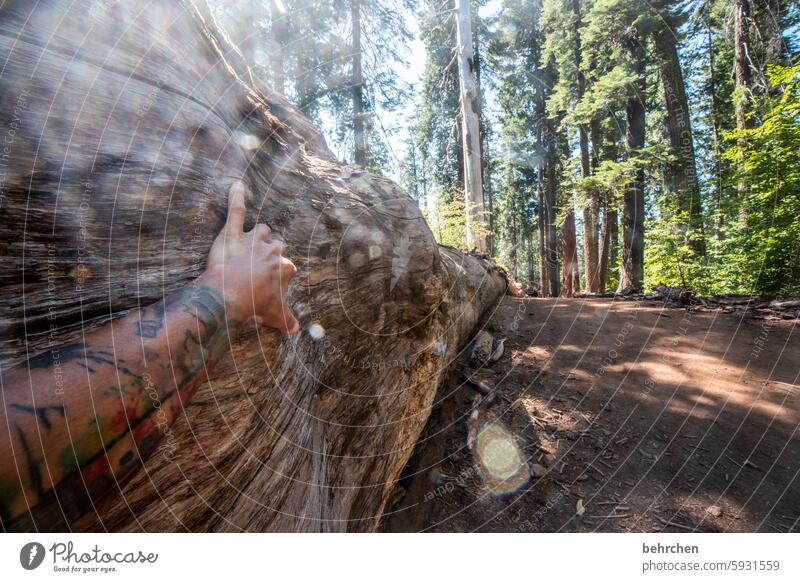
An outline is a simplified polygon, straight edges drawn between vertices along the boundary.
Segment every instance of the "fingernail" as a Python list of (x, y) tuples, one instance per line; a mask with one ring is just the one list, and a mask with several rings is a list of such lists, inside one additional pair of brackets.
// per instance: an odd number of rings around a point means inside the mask
[(245, 186), (243, 182), (239, 180), (237, 180), (232, 183), (230, 190), (230, 194), (232, 197), (236, 196), (240, 196), (244, 199), (245, 191)]

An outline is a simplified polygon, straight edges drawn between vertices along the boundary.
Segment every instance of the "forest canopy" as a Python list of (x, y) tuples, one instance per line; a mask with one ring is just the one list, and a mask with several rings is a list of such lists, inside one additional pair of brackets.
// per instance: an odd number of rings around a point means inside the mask
[(660, 284), (689, 287), (701, 294), (750, 293), (779, 296), (800, 294), (800, 28), (800, 9), (796, 0), (475, 0), (465, 5), (471, 34), (469, 68), (476, 81), (482, 217), (468, 226), (468, 214), (475, 202), (466, 192), (462, 83), (458, 67), (462, 9), (458, 0), (219, 0), (211, 3), (215, 14), (245, 55), (255, 74), (286, 95), (322, 127), (340, 158), (397, 179), (419, 203), (439, 243), (469, 250), (467, 231), (479, 237), (490, 255), (520, 281), (543, 296), (572, 296), (579, 293), (645, 292)]

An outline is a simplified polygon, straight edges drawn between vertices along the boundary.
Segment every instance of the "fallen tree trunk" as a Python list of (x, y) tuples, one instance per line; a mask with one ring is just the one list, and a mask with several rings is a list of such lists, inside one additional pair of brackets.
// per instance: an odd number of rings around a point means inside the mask
[(289, 299), (305, 332), (288, 340), (265, 332), (244, 334), (165, 436), (163, 445), (121, 489), (76, 523), (62, 524), (55, 529), (155, 531), (360, 531), (373, 529), (425, 423), (438, 385), (484, 312), (507, 290), (504, 274), (487, 261), (437, 246), (415, 202), (390, 181), (337, 162), (311, 123), (281, 96), (252, 79), (240, 55), (215, 26), (205, 5), (164, 0), (145, 3), (76, 1), (66, 10), (60, 2), (6, 2), (0, 10), (1, 123), (5, 136), (1, 163), (0, 282), (0, 365), (6, 368), (59, 347), (117, 316), (153, 302), (191, 282), (201, 272), (210, 244), (224, 221), (227, 188), (235, 178), (244, 179), (253, 194), (248, 201), (248, 225), (264, 221), (286, 240), (290, 257), (300, 268)]

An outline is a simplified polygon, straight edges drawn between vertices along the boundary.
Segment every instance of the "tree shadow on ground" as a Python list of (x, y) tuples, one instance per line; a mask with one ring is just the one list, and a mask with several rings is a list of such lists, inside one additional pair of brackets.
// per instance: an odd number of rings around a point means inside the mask
[[(797, 531), (800, 508), (800, 403), (796, 384), (800, 368), (795, 323), (752, 319), (749, 314), (691, 311), (650, 303), (591, 300), (522, 300), (507, 298), (484, 326), (498, 337), (507, 337), (505, 357), (490, 369), (474, 371), (463, 361), (439, 392), (431, 417), (382, 527), (390, 531)], [(494, 496), (485, 490), (467, 444), (467, 420), (476, 409), (475, 394), (462, 380), (463, 374), (479, 376), (495, 388), (497, 402), (483, 414), (483, 422), (503, 422), (515, 434), (531, 463), (542, 464), (547, 472), (512, 495)], [(586, 510), (579, 516), (578, 499)]]

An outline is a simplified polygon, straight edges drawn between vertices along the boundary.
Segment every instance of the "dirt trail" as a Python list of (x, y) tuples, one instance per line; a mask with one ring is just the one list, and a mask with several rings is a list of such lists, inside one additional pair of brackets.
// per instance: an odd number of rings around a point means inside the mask
[[(800, 531), (800, 341), (795, 320), (759, 319), (750, 314), (668, 308), (658, 302), (566, 299), (514, 299), (507, 296), (484, 327), (498, 339), (508, 337), (503, 357), (490, 367), (473, 372), (464, 359), (440, 391), (429, 423), (382, 522), (382, 531), (785, 531)], [(541, 465), (547, 471), (511, 494), (497, 496), (486, 490), (467, 444), (468, 418), (476, 407), (476, 391), (463, 381), (467, 373), (496, 388), (496, 402), (480, 415), (480, 422), (500, 422), (512, 432), (529, 462)], [(579, 499), (586, 510), (581, 517), (576, 510)]]

